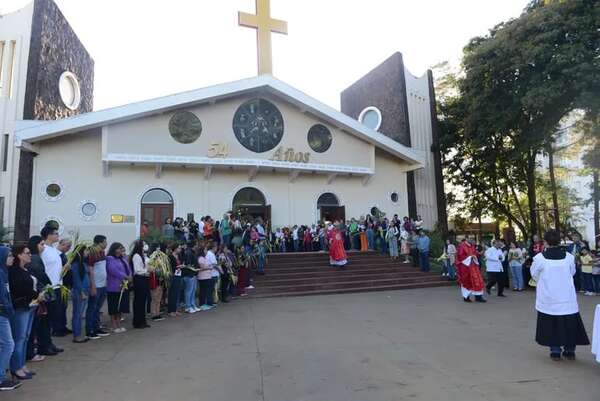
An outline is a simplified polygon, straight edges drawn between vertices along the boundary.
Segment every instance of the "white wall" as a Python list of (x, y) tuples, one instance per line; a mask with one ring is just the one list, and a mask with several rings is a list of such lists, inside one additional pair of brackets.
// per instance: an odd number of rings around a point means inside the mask
[[(5, 42), (3, 62), (0, 68), (3, 72), (0, 92), (0, 145), (4, 135), (9, 135), (6, 172), (1, 172), (2, 150), (0, 146), (0, 196), (5, 198), (4, 214), (2, 216), (5, 226), (13, 226), (15, 216), (16, 184), (17, 186), (19, 150), (14, 147), (14, 135), (15, 121), (23, 118), (24, 99), (25, 95), (27, 70), (33, 13), (33, 2), (22, 9), (0, 17), (0, 42)], [(12, 97), (9, 97), (11, 63), (14, 57), (13, 85)], [(13, 56), (11, 41), (16, 41), (15, 52)]]
[(430, 106), (429, 86), (427, 73), (421, 77), (415, 77), (406, 68), (405, 71), (408, 106), (411, 141), (411, 147), (425, 152), (425, 168), (415, 171), (415, 181), (417, 208), (417, 212), (423, 219), (425, 228), (432, 229), (437, 222), (438, 215), (437, 208), (436, 183), (433, 154), (431, 151), (432, 141), (431, 111)]
[[(63, 225), (64, 235), (73, 230), (78, 230), (82, 238), (90, 239), (97, 233), (108, 235), (110, 241), (119, 241), (128, 245), (136, 238), (139, 229), (141, 196), (150, 188), (163, 188), (171, 193), (175, 201), (175, 215), (185, 217), (189, 213), (194, 213), (196, 217), (208, 214), (215, 217), (230, 209), (235, 192), (245, 186), (252, 186), (262, 190), (272, 208), (272, 227), (294, 224), (309, 224), (317, 221), (316, 200), (324, 192), (334, 192), (346, 208), (346, 218), (357, 217), (369, 213), (370, 207), (377, 206), (390, 216), (394, 214), (407, 215), (406, 175), (403, 171), (404, 165), (398, 160), (380, 151), (375, 154), (375, 175), (365, 186), (361, 177), (340, 176), (328, 185), (326, 175), (301, 175), (292, 184), (287, 173), (262, 172), (249, 184), (247, 171), (216, 170), (207, 181), (202, 169), (177, 167), (165, 168), (160, 178), (156, 178), (154, 168), (150, 166), (113, 166), (108, 177), (103, 176), (101, 160), (102, 144), (101, 134), (82, 134), (47, 141), (40, 143), (40, 154), (35, 158), (32, 221), (32, 234), (41, 227), (48, 218), (56, 219)], [(46, 183), (56, 179), (64, 188), (64, 195), (59, 201), (48, 201), (44, 195)], [(80, 208), (84, 200), (96, 201), (99, 213), (94, 221), (84, 221), (80, 215)], [(134, 224), (110, 224), (111, 213), (136, 216)], [(389, 197), (394, 190), (399, 193), (399, 201), (394, 205)]]

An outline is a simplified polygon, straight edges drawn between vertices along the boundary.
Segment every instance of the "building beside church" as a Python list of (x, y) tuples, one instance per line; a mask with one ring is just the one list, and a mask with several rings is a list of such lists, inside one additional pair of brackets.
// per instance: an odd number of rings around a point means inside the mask
[[(14, 217), (17, 240), (37, 231), (49, 221), (55, 221), (63, 233), (77, 230), (84, 239), (100, 233), (127, 244), (138, 236), (142, 221), (159, 228), (167, 217), (199, 218), (205, 215), (217, 217), (230, 210), (270, 220), (272, 228), (297, 224), (312, 224), (320, 220), (358, 218), (379, 209), (389, 215), (422, 215), (426, 228), (433, 228), (445, 214), (445, 206), (440, 203), (441, 170), (435, 148), (435, 102), (430, 72), (419, 79), (406, 72), (399, 52), (342, 93), (342, 113), (328, 106), (268, 74), (99, 111), (91, 111), (93, 63), (78, 41), (79, 54), (63, 56), (72, 64), (60, 63), (61, 56), (41, 62), (57, 63), (48, 79), (37, 79), (59, 104), (34, 102), (42, 110), (65, 110), (54, 115), (19, 113), (3, 118), (17, 120), (13, 146), (7, 151), (22, 161), (11, 164), (15, 184), (1, 193), (6, 199), (16, 197), (4, 213), (6, 220)], [(31, 7), (35, 27), (35, 10), (42, 4), (57, 9), (52, 0), (36, 0)], [(21, 75), (29, 77), (31, 64), (27, 67)]]

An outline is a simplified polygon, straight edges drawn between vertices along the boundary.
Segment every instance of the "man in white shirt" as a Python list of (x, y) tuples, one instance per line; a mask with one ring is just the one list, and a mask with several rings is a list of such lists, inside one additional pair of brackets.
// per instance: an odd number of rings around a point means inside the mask
[(294, 252), (298, 252), (299, 250), (299, 240), (298, 231), (299, 229), (297, 225), (295, 225), (293, 226), (292, 235), (294, 250)]
[(67, 334), (65, 324), (62, 318), (62, 311), (63, 309), (60, 292), (60, 288), (62, 284), (62, 261), (59, 250), (53, 246), (58, 242), (59, 238), (58, 230), (54, 227), (50, 226), (45, 226), (41, 231), (41, 236), (44, 241), (44, 248), (40, 256), (43, 262), (46, 274), (50, 280), (51, 284), (54, 289), (55, 295), (55, 299), (47, 303), (48, 309), (48, 316), (52, 333), (54, 336), (64, 336)]
[(497, 295), (500, 297), (506, 297), (503, 293), (504, 289), (503, 262), (505, 258), (504, 252), (501, 250), (502, 245), (500, 241), (496, 240), (492, 247), (488, 248), (485, 252), (486, 267), (488, 278), (488, 282), (486, 286), (486, 290), (489, 295), (491, 293), (491, 289), (495, 284), (497, 288)]
[(204, 225), (205, 225), (204, 221), (204, 217), (201, 217), (200, 221), (198, 223), (198, 235), (199, 239), (203, 239), (204, 237)]

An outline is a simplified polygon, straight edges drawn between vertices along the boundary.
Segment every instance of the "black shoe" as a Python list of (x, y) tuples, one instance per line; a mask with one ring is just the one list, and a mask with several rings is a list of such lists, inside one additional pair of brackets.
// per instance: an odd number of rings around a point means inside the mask
[(54, 352), (60, 353), (64, 352), (64, 349), (54, 346), (52, 349)]
[(166, 319), (161, 315), (157, 315), (157, 316), (152, 317), (152, 321), (156, 322), (161, 321)]
[(146, 323), (143, 327), (142, 325), (142, 328), (150, 328), (151, 326), (147, 324)]
[(105, 337), (110, 336), (110, 333), (107, 332), (101, 329), (97, 331), (96, 334), (97, 335), (101, 337)]
[(79, 344), (88, 342), (90, 339), (87, 337), (86, 337), (82, 339), (73, 339), (73, 343), (75, 343)]
[(21, 376), (14, 372), (11, 372), (12, 377), (18, 381), (29, 380), (33, 378), (33, 375), (29, 374), (24, 374), (26, 375)]
[(20, 387), (21, 383), (20, 382), (7, 379), (1, 382), (0, 383), (0, 391), (8, 391), (13, 390)]
[(550, 356), (553, 361), (559, 361), (561, 360), (561, 356), (560, 353), (551, 353)]
[(572, 361), (574, 361), (576, 358), (576, 356), (574, 352), (563, 352), (562, 356), (567, 360)]
[(49, 356), (54, 356), (58, 354), (59, 353), (53, 350), (47, 350), (45, 351), (38, 351), (39, 356), (40, 355)]
[(91, 333), (87, 335), (88, 338), (92, 340), (96, 340), (101, 338), (100, 336), (95, 333)]
[(469, 297), (465, 297), (464, 299), (463, 297), (464, 302), (470, 303), (471, 302), (472, 302), (470, 298)]
[(73, 332), (73, 331), (67, 328), (65, 328), (64, 331), (66, 334), (72, 334)]
[(475, 298), (476, 303), (477, 302), (483, 303), (487, 302), (481, 295), (477, 296)]

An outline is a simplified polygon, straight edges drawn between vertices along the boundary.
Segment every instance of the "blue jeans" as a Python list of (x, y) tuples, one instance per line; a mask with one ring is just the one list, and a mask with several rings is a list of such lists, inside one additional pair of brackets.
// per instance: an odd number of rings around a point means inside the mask
[(87, 293), (83, 294), (81, 289), (74, 289), (71, 291), (72, 305), (72, 325), (73, 337), (77, 338), (81, 337), (82, 333), (82, 318), (86, 311), (89, 297)]
[(6, 371), (9, 367), (10, 360), (12, 355), (15, 348), (15, 344), (13, 340), (11, 327), (10, 320), (6, 317), (0, 315), (0, 381), (6, 380)]
[(510, 268), (511, 268), (513, 283), (513, 288), (516, 289), (520, 290), (524, 289), (524, 281), (523, 276), (522, 265), (519, 263), (511, 263)]
[(197, 284), (197, 280), (195, 276), (190, 277), (183, 277), (184, 283), (184, 294), (185, 306), (187, 310), (196, 308), (195, 297), (196, 288)]
[(371, 229), (367, 229), (366, 232), (368, 247), (368, 249), (372, 249), (371, 250), (375, 249), (375, 238), (374, 231)]
[(594, 283), (592, 273), (583, 273), (582, 271), (583, 290), (587, 292), (595, 292), (594, 289)]
[(106, 286), (101, 288), (96, 288), (96, 296), (90, 296), (88, 300), (88, 305), (86, 315), (86, 331), (88, 335), (95, 333), (100, 329), (100, 311), (106, 298)]
[(223, 235), (222, 237), (222, 241), (225, 246), (229, 248), (231, 244), (231, 234), (227, 235)]
[(262, 256), (259, 256), (258, 259), (258, 268), (257, 268), (259, 273), (264, 273), (265, 265), (266, 261), (266, 257)]
[(210, 307), (211, 306), (215, 304), (214, 295), (215, 287), (218, 281), (218, 277), (212, 277), (210, 281), (207, 296), (207, 303)]
[(454, 265), (450, 261), (449, 259), (445, 261), (446, 270), (446, 274), (447, 272), (449, 278), (453, 279), (456, 278), (456, 274)]
[(15, 372), (21, 369), (25, 366), (27, 344), (30, 333), (33, 320), (33, 308), (29, 308), (27, 309), (22, 309), (16, 310), (14, 315), (11, 319), (11, 326), (14, 343), (14, 350), (10, 362), (10, 371)]
[(429, 251), (419, 251), (419, 258), (421, 270), (424, 272), (429, 272), (430, 270), (429, 255)]
[[(558, 354), (560, 355), (562, 350), (561, 347), (562, 346), (551, 346), (550, 349), (551, 354)], [(574, 345), (572, 346), (564, 346), (564, 352), (567, 353), (575, 353), (576, 346)]]
[(600, 293), (600, 275), (592, 275), (593, 282), (594, 286), (594, 292), (599, 293)]
[(168, 291), (168, 313), (175, 313), (179, 304), (179, 300), (181, 292), (181, 287), (183, 283), (183, 280), (181, 276), (173, 276), (172, 278), (170, 287)]

